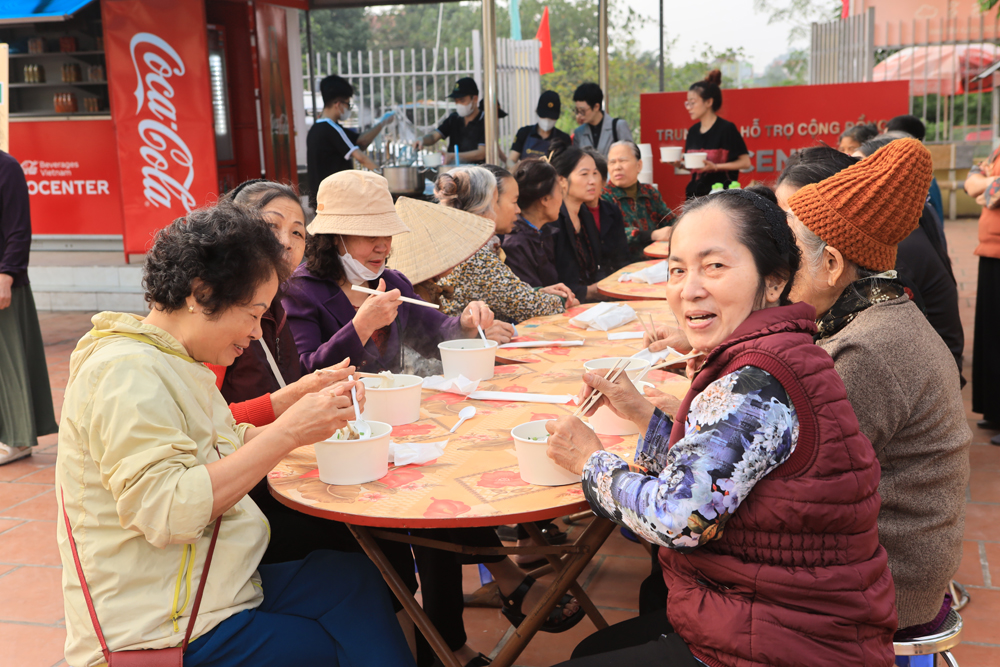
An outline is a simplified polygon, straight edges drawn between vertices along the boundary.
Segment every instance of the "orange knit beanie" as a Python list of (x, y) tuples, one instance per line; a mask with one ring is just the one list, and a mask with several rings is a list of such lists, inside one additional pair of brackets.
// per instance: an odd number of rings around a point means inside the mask
[(837, 249), (849, 260), (863, 268), (878, 271), (892, 270), (895, 266), (897, 245), (917, 227), (932, 179), (932, 163), (929, 151), (916, 139), (909, 138), (893, 141), (862, 161), (820, 182), (803, 187), (788, 200), (791, 210), (804, 225), (829, 245)]

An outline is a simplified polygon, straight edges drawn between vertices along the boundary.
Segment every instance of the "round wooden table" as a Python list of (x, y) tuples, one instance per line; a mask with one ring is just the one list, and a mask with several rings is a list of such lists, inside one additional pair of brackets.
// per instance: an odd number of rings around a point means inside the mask
[[(532, 521), (559, 517), (589, 508), (580, 484), (552, 487), (534, 486), (521, 479), (509, 429), (527, 421), (556, 418), (575, 411), (575, 405), (517, 403), (513, 401), (473, 401), (459, 394), (424, 391), (419, 422), (394, 428), (391, 435), (396, 442), (449, 441), (441, 457), (420, 465), (391, 466), (387, 475), (367, 484), (336, 486), (320, 481), (313, 446), (301, 447), (287, 456), (268, 476), (271, 493), (282, 503), (301, 512), (346, 523), (445, 665), (458, 667), (453, 655), (379, 547), (374, 537), (464, 553), (544, 555), (555, 575), (548, 592), (515, 631), (509, 634), (492, 663), (498, 667), (511, 665), (567, 590), (573, 594), (599, 629), (608, 625), (576, 580), (616, 525), (596, 517), (573, 544), (549, 546)], [(575, 395), (580, 387), (585, 359), (633, 355), (643, 347), (640, 339), (609, 341), (607, 332), (580, 330), (568, 321), (594, 304), (573, 308), (569, 313), (532, 319), (518, 325), (519, 341), (585, 340), (584, 346), (502, 349), (519, 362), (495, 367), (495, 377), (479, 384), (479, 390)], [(406, 529), (487, 526), (522, 522), (535, 542), (534, 547), (471, 548), (407, 534), (370, 528)], [(646, 377), (666, 391), (682, 398), (690, 383), (664, 371), (653, 371)], [(603, 447), (631, 461), (638, 442), (634, 436), (601, 436)], [(639, 312), (653, 312), (655, 319), (673, 321), (664, 304), (630, 304)], [(463, 424), (454, 435), (449, 433), (461, 408), (471, 404), (477, 407), (477, 415)], [(637, 321), (616, 331), (642, 331)]]
[(664, 260), (649, 260), (635, 263), (625, 267), (617, 272), (600, 281), (597, 285), (599, 293), (604, 296), (616, 299), (629, 300), (659, 300), (664, 302), (664, 308), (666, 308), (665, 299), (665, 283), (651, 284), (640, 282), (619, 282), (618, 278), (624, 273), (633, 273), (658, 263)]
[(643, 252), (645, 256), (658, 259), (664, 259), (668, 257), (669, 248), (669, 244), (665, 242), (660, 241), (658, 242), (654, 242), (644, 248)]

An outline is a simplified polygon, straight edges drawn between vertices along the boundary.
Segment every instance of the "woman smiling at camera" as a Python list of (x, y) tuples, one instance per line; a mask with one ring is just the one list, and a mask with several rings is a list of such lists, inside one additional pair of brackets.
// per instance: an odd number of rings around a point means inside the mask
[[(56, 470), (60, 515), (56, 530), (63, 569), (67, 628), (66, 661), (78, 667), (108, 662), (108, 651), (172, 648), (191, 641), (183, 658), (185, 666), (414, 664), (379, 574), (364, 555), (317, 550), (304, 559), (275, 565), (258, 565), (268, 543), (268, 521), (247, 494), (290, 450), (328, 438), (353, 415), (348, 382), (303, 396), (266, 428), (236, 423), (206, 364), (229, 366), (262, 335), (260, 322), (287, 272), (283, 249), (259, 214), (222, 201), (216, 207), (194, 211), (159, 232), (145, 262), (143, 283), (151, 310), (144, 319), (121, 313), (99, 313), (74, 352), (62, 412)], [(201, 607), (195, 621), (191, 616), (198, 599)], [(193, 590), (205, 581), (203, 596)], [(85, 598), (81, 578), (91, 593)], [(214, 555), (206, 576), (208, 554)]]
[[(493, 312), (481, 301), (470, 301), (458, 316), (449, 317), (432, 308), (403, 302), (399, 297), (418, 298), (404, 274), (385, 268), (394, 235), (410, 231), (396, 213), (386, 179), (375, 173), (350, 170), (335, 174), (322, 181), (317, 196), (317, 217), (309, 224), (304, 263), (294, 272), (282, 301), (292, 330), (303, 370), (312, 371), (335, 364), (346, 358), (361, 371), (401, 371), (403, 343), (425, 356), (438, 357), (437, 344), (443, 341), (478, 336), (477, 325), (482, 327), (490, 339), (503, 343), (510, 342), (510, 326), (494, 322)], [(354, 285), (383, 292), (375, 296), (351, 289)]]
[(645, 664), (668, 665), (726, 665), (765, 664), (781, 667), (801, 664), (805, 655), (814, 664), (849, 663), (887, 666), (893, 664), (892, 634), (896, 626), (892, 581), (877, 533), (879, 467), (869, 442), (862, 434), (829, 355), (813, 344), (815, 310), (807, 304), (788, 305), (788, 295), (801, 258), (784, 213), (769, 199), (753, 191), (726, 191), (690, 202), (672, 232), (666, 297), (690, 344), (706, 355), (689, 392), (672, 417), (655, 408), (627, 381), (612, 383), (588, 373), (583, 381), (605, 394), (598, 402), (637, 424), (642, 435), (634, 462), (641, 471), (603, 449), (595, 433), (573, 416), (550, 423), (549, 455), (564, 467), (583, 474), (583, 489), (595, 513), (621, 523), (651, 542), (667, 547), (658, 552), (669, 594), (666, 616), (638, 624), (625, 622), (610, 645), (631, 647), (579, 658), (578, 665)]

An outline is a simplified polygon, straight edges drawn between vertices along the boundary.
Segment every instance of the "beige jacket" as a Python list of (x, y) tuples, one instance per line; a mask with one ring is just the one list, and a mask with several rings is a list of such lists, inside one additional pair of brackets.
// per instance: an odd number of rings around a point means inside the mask
[(888, 552), (888, 563), (894, 579), (899, 628), (930, 622), (937, 614), (962, 557), (966, 490), (969, 478), (969, 448), (972, 436), (962, 401), (957, 367), (949, 349), (913, 303), (906, 296), (870, 306), (838, 333), (818, 342), (831, 356), (844, 383), (862, 432), (870, 439), (882, 468), (879, 490), (882, 502), (878, 520), (880, 542)]
[[(237, 425), (216, 386), (214, 372), (190, 358), (175, 338), (131, 315), (106, 312), (93, 317), (94, 330), (82, 338), (73, 354), (62, 412), (56, 470), (57, 496), (61, 488), (85, 575), (108, 646), (112, 650), (177, 647), (182, 641), (214, 525), (209, 519), (213, 502), (211, 481), (205, 465), (219, 458), (215, 445), (224, 457), (242, 444), (248, 424)], [(193, 636), (201, 635), (235, 613), (260, 605), (263, 596), (256, 568), (267, 546), (269, 529), (263, 514), (247, 496), (225, 514)], [(104, 662), (77, 576), (60, 506), (57, 529), (61, 560), (67, 635), (64, 657), (73, 667), (86, 667)]]

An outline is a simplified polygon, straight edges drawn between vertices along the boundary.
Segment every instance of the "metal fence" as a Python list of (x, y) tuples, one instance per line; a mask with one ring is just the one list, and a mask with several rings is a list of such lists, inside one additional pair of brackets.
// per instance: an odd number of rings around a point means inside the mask
[(989, 75), (986, 79), (978, 78), (990, 64), (1000, 60), (1000, 33), (996, 20), (969, 20), (960, 27), (955, 20), (915, 20), (910, 23), (876, 23), (874, 8), (865, 13), (829, 23), (813, 24), (810, 49), (810, 84), (905, 80), (910, 82), (909, 113), (920, 117), (927, 127), (927, 141), (934, 143), (964, 143), (985, 144), (995, 141), (1000, 123), (1000, 95), (996, 90), (1000, 77)]
[[(404, 110), (409, 120), (422, 132), (432, 129), (454, 110), (454, 103), (447, 97), (459, 77), (473, 77), (482, 88), (482, 58), (480, 32), (473, 30), (471, 47), (447, 49), (443, 48), (401, 49), (314, 54), (312, 86), (307, 71), (303, 76), (305, 90), (315, 91), (314, 99), (306, 92), (307, 113), (314, 117), (322, 107), (319, 91), (319, 80), (331, 74), (337, 74), (348, 80), (355, 88), (354, 104), (357, 110), (357, 125), (369, 126), (386, 111), (395, 108)], [(509, 114), (498, 122), (501, 146), (508, 148), (518, 128), (534, 122), (535, 106), (540, 93), (539, 41), (497, 39), (497, 92), (501, 107)]]
[(847, 83), (871, 81), (872, 71), (874, 64), (874, 8), (870, 8), (867, 13), (823, 24), (812, 23), (811, 34), (809, 72), (809, 84), (820, 84)]

